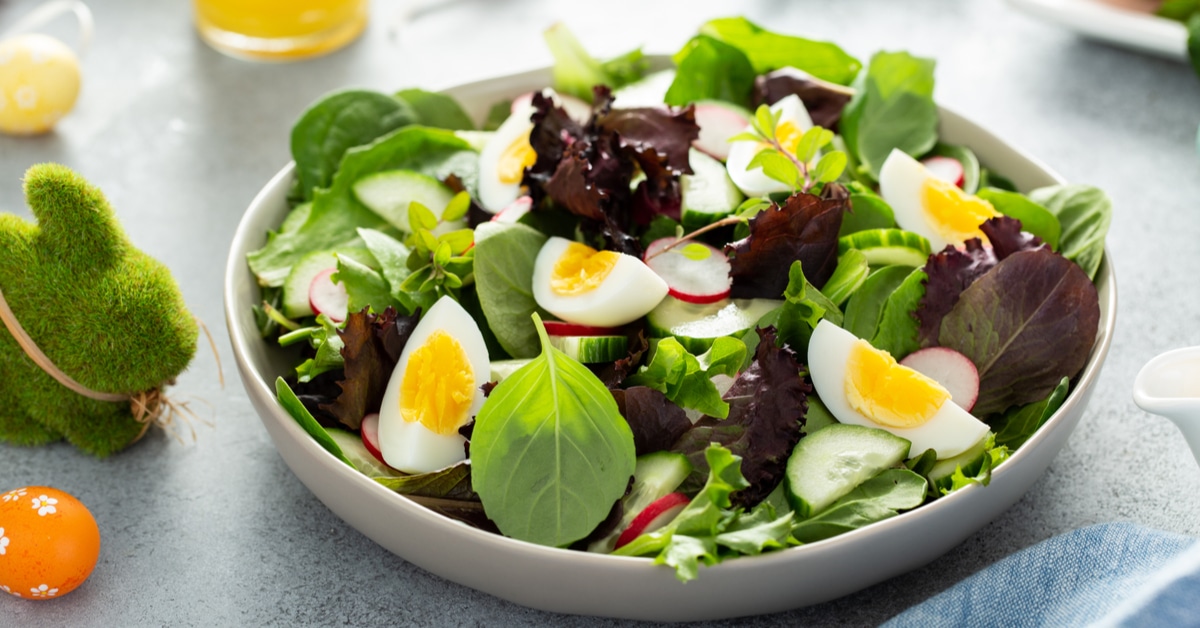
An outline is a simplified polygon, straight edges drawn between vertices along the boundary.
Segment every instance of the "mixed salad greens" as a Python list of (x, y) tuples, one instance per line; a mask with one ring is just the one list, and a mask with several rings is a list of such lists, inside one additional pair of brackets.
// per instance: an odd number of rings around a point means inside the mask
[(987, 484), (992, 470), (1054, 414), (1090, 355), (1100, 321), (1096, 277), (1112, 210), (1103, 192), (1083, 185), (1054, 186), (1023, 194), (964, 147), (939, 140), (933, 61), (898, 52), (878, 52), (864, 64), (833, 44), (769, 32), (740, 17), (709, 21), (675, 56), (673, 69), (652, 73), (638, 49), (605, 62), (591, 57), (561, 24), (545, 33), (556, 60), (552, 88), (495, 104), (482, 130), (446, 95), (411, 89), (390, 95), (354, 89), (325, 96), (305, 112), (291, 133), (296, 172), (289, 216), (248, 259), (265, 299), (256, 312), (264, 336), (299, 351), (294, 375), (276, 381), (280, 404), (328, 451), (383, 485), (452, 518), (515, 538), (545, 545), (653, 558), (689, 581), (701, 565), (819, 540), (877, 522), (972, 484)]

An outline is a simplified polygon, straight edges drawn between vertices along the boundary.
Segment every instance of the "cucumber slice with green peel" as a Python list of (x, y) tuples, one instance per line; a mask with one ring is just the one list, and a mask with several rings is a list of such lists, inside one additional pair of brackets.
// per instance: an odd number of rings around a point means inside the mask
[(681, 223), (686, 231), (693, 231), (732, 214), (745, 198), (730, 178), (724, 164), (710, 156), (696, 149), (689, 149), (689, 161), (694, 174), (680, 176), (681, 212)]
[(627, 356), (628, 352), (628, 338), (623, 335), (605, 335), (603, 336), (549, 336), (550, 345), (564, 352), (568, 357), (585, 364), (612, 362)]
[(799, 518), (806, 518), (817, 514), (864, 482), (886, 469), (898, 464), (908, 457), (911, 442), (881, 429), (845, 424), (833, 424), (825, 427), (801, 439), (788, 460), (786, 468), (785, 483), (788, 499)]
[(357, 180), (351, 187), (355, 197), (367, 207), (396, 227), (406, 232), (411, 232), (408, 219), (409, 205), (415, 200), (430, 210), (439, 219), (446, 206), (454, 196), (454, 191), (433, 177), (409, 170), (390, 170), (367, 175)]
[(961, 468), (964, 475), (972, 477), (978, 474), (989, 455), (987, 445), (993, 435), (989, 432), (983, 439), (965, 451), (955, 456), (937, 461), (926, 475), (936, 494), (940, 496), (943, 490), (948, 490), (953, 486), (952, 477), (957, 468)]
[(915, 267), (924, 267), (931, 252), (931, 246), (927, 239), (916, 233), (899, 229), (871, 229), (850, 234), (839, 239), (839, 255), (852, 248), (862, 251), (871, 266), (900, 265)]
[(382, 477), (398, 477), (404, 474), (384, 464), (372, 455), (363, 443), (360, 435), (338, 428), (325, 428), (331, 438), (340, 448), (345, 457), (356, 470), (371, 478)]
[(325, 270), (337, 268), (337, 254), (347, 255), (369, 266), (375, 266), (374, 258), (366, 248), (353, 247), (340, 252), (330, 251), (316, 251), (304, 256), (293, 266), (283, 284), (281, 310), (287, 318), (298, 318), (316, 315), (310, 304), (310, 288), (315, 277)]
[(623, 513), (621, 522), (617, 525), (612, 533), (590, 544), (587, 551), (607, 553), (613, 550), (617, 539), (639, 513), (652, 503), (676, 490), (691, 473), (694, 468), (685, 454), (672, 452), (661, 451), (639, 456), (636, 461), (632, 486), (628, 495), (622, 498)]
[(690, 352), (697, 355), (709, 350), (716, 338), (724, 336), (739, 338), (751, 330), (763, 315), (781, 305), (783, 301), (768, 299), (727, 299), (707, 304), (689, 303), (668, 295), (646, 317), (649, 333), (652, 338), (674, 337)]

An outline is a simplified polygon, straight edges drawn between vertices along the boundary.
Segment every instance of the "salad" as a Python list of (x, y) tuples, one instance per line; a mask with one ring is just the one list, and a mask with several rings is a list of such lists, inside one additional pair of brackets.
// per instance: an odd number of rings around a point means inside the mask
[(451, 518), (515, 539), (562, 548), (654, 558), (684, 581), (697, 577), (700, 565), (810, 543), (883, 520), (989, 478), (993, 468), (1024, 443), (1065, 399), (1097, 339), (1100, 311), (1094, 278), (1101, 265), (1112, 206), (1102, 191), (1077, 184), (1023, 192), (981, 163), (969, 148), (939, 141), (933, 61), (898, 52), (878, 52), (864, 64), (834, 44), (774, 33), (737, 17), (711, 20), (673, 57), (674, 68), (654, 73), (638, 49), (609, 60), (594, 59), (561, 24), (545, 32), (555, 60), (553, 85), (494, 105), (481, 130), (451, 97), (414, 88), (391, 94), (349, 89), (320, 98), (297, 121), (290, 138), (296, 173), (287, 218), (247, 260), (264, 294), (256, 313), (263, 336), (296, 353), (295, 373), (276, 381), (279, 403), (326, 450), (373, 480)]

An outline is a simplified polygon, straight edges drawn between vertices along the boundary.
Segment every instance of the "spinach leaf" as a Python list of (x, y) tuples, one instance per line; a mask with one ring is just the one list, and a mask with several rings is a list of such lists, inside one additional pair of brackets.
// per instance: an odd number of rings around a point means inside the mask
[(395, 97), (410, 106), (415, 113), (416, 119), (415, 123), (430, 127), (454, 130), (474, 130), (474, 124), (456, 100), (450, 96), (414, 88), (402, 90), (396, 93)]
[(345, 152), (352, 147), (368, 143), (393, 130), (415, 122), (417, 117), (416, 112), (406, 103), (381, 93), (365, 90), (344, 90), (327, 95), (308, 108), (294, 126), (291, 135), (291, 152), (296, 165), (296, 173), (301, 194), (305, 200), (312, 198), (314, 188), (323, 188), (329, 185)]
[(729, 413), (729, 404), (723, 400), (711, 378), (719, 374), (735, 376), (746, 358), (746, 346), (739, 339), (728, 337), (717, 337), (707, 352), (697, 356), (691, 355), (676, 338), (667, 337), (658, 342), (649, 364), (642, 366), (638, 372), (627, 378), (624, 383), (629, 386), (644, 386), (664, 393), (668, 399), (681, 407), (696, 410), (703, 414), (721, 418), (727, 417)]
[(1112, 218), (1112, 204), (1107, 195), (1100, 189), (1088, 185), (1074, 184), (1045, 187), (1030, 192), (1029, 199), (1043, 206), (1058, 218), (1062, 229), (1060, 252), (1066, 257), (1076, 262), (1087, 274), (1090, 279), (1094, 279), (1103, 257), (1105, 240)]
[(374, 477), (375, 481), (391, 490), (404, 495), (430, 497), (465, 500), (475, 497), (470, 488), (470, 465), (463, 462), (439, 470), (420, 474)]
[(885, 303), (892, 294), (913, 271), (911, 267), (900, 265), (884, 266), (871, 273), (857, 291), (851, 296), (846, 305), (843, 327), (858, 337), (870, 341), (875, 335)]
[(887, 351), (898, 360), (921, 347), (918, 334), (919, 322), (914, 315), (925, 292), (926, 274), (920, 269), (914, 269), (896, 288), (883, 304), (877, 328), (870, 341), (873, 346)]
[(914, 508), (923, 503), (927, 489), (925, 478), (907, 469), (888, 469), (857, 487), (817, 515), (796, 523), (792, 530), (792, 536), (801, 543), (809, 543), (832, 537), (896, 515), (898, 511)]
[(1011, 409), (998, 418), (989, 422), (995, 434), (995, 444), (1015, 450), (1028, 440), (1045, 421), (1059, 409), (1069, 390), (1069, 379), (1064, 377), (1050, 394), (1045, 399)]
[(880, 168), (892, 150), (897, 149), (918, 157), (928, 152), (937, 142), (938, 111), (932, 97), (934, 85), (934, 61), (913, 56), (903, 52), (879, 52), (873, 56), (867, 69), (859, 74), (854, 83), (855, 94), (847, 105), (841, 121), (841, 131), (849, 152), (871, 177), (877, 180)]
[(890, 205), (879, 196), (858, 183), (854, 183), (850, 185), (849, 210), (844, 214), (839, 232), (839, 238), (856, 232), (877, 229), (897, 228), (894, 213)]
[(280, 404), (315, 441), (330, 453), (349, 466), (353, 467), (337, 444), (304, 406), (282, 377), (278, 377), (275, 382), (277, 397)]
[(394, 169), (413, 170), (441, 180), (454, 173), (470, 188), (477, 182), (477, 154), (470, 150), (468, 144), (449, 131), (408, 125), (368, 145), (351, 148), (346, 153), (330, 187), (316, 192), (307, 220), (297, 230), (269, 234), (266, 246), (248, 255), (248, 262), (261, 284), (267, 286), (282, 285), (292, 265), (307, 253), (316, 250), (334, 250), (358, 241), (358, 227), (387, 229), (386, 221), (360, 203), (354, 196), (351, 188), (354, 182), (366, 174)]
[(858, 249), (850, 249), (840, 256), (834, 272), (821, 291), (832, 303), (839, 306), (848, 300), (851, 295), (860, 288), (870, 274), (869, 264), (864, 253)]
[(748, 58), (738, 49), (711, 37), (699, 35), (689, 41), (674, 57), (678, 69), (664, 99), (667, 104), (683, 106), (698, 100), (711, 99), (726, 101), (749, 108), (754, 87), (755, 72)]
[(545, 313), (537, 304), (532, 294), (532, 280), (534, 263), (539, 252), (547, 239), (545, 235), (526, 225), (489, 222), (478, 225), (475, 232), (475, 259), (474, 263), (475, 283), (481, 308), (496, 339), (508, 354), (515, 358), (530, 358), (537, 355), (539, 348), (537, 331), (530, 316), (535, 312)]
[(492, 391), (476, 419), (471, 444), (472, 482), (489, 516), (507, 537), (560, 548), (588, 535), (607, 516), (626, 489), (635, 465), (635, 450), (632, 433), (607, 388), (587, 368), (552, 347), (539, 318), (533, 314), (543, 353), (502, 381)]
[(980, 379), (979, 396), (972, 411), (978, 417), (1045, 398), (1058, 386), (1063, 377), (1073, 377), (1086, 363), (1098, 331), (1099, 319), (1099, 301), (1095, 287), (1080, 266), (1042, 247), (1011, 254), (963, 290), (956, 303), (942, 321), (938, 339), (940, 345), (954, 349), (967, 356), (977, 367)]
[(700, 27), (700, 34), (719, 40), (740, 50), (751, 62), (755, 74), (763, 74), (784, 67), (794, 67), (822, 80), (847, 86), (858, 73), (862, 66), (861, 62), (848, 54), (835, 44), (775, 33), (764, 29), (742, 17), (730, 17), (711, 20)]
[(1037, 236), (1053, 250), (1058, 250), (1062, 229), (1057, 217), (1044, 207), (1030, 200), (1024, 195), (994, 188), (986, 188), (978, 192), (978, 197), (991, 203), (998, 212), (1021, 221), (1022, 230)]

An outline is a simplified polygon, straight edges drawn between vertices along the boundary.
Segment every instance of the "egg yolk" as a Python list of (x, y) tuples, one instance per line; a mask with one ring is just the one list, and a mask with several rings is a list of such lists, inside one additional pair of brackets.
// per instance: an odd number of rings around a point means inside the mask
[(794, 155), (797, 154), (800, 141), (805, 133), (791, 121), (782, 121), (776, 128), (776, 138), (781, 146), (788, 152)]
[(554, 293), (564, 296), (574, 296), (589, 292), (600, 286), (611, 272), (620, 258), (620, 253), (609, 251), (597, 251), (585, 245), (577, 243), (570, 243), (565, 251), (556, 262), (551, 276), (551, 288)]
[(848, 402), (856, 411), (880, 425), (895, 428), (910, 428), (919, 426), (929, 421), (945, 402), (950, 399), (950, 393), (934, 380), (910, 368), (901, 365), (887, 352), (875, 348), (866, 341), (858, 339), (851, 349), (846, 366), (845, 395)]
[(999, 215), (989, 202), (964, 192), (954, 184), (931, 177), (924, 182), (922, 189), (922, 205), (928, 221), (939, 234), (949, 241), (956, 243), (961, 243), (976, 236), (986, 243), (987, 239), (979, 227), (989, 219)]
[(399, 403), (401, 416), (408, 422), (417, 422), (436, 434), (446, 435), (455, 433), (468, 419), (467, 414), (474, 398), (475, 382), (473, 370), (463, 347), (454, 337), (442, 330), (437, 330), (418, 348), (411, 354), (401, 385)]
[(520, 183), (523, 178), (524, 170), (536, 163), (537, 155), (530, 143), (528, 133), (524, 133), (507, 147), (500, 156), (497, 166), (497, 175), (500, 182), (507, 185)]

